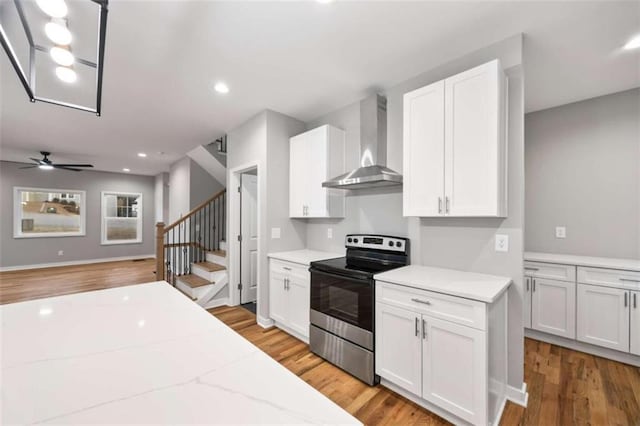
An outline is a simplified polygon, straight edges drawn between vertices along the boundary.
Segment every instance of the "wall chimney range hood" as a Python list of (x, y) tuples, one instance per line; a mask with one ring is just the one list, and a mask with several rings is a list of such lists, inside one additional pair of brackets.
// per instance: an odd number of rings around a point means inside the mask
[(402, 175), (386, 167), (387, 145), (387, 121), (386, 98), (377, 94), (360, 101), (360, 146), (361, 150), (360, 167), (323, 183), (322, 187), (341, 189), (359, 189), (402, 185)]

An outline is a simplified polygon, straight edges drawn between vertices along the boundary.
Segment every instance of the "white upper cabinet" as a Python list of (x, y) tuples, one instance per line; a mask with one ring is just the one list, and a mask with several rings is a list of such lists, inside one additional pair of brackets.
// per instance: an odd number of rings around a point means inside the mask
[(485, 64), (404, 95), (404, 168), (404, 215), (430, 217), (450, 216), (459, 217), (507, 217), (506, 176), (506, 78), (497, 59)]
[(345, 172), (344, 137), (344, 131), (328, 125), (325, 125), (290, 138), (290, 218), (319, 218), (344, 217), (344, 191), (333, 189), (322, 188), (322, 183)]

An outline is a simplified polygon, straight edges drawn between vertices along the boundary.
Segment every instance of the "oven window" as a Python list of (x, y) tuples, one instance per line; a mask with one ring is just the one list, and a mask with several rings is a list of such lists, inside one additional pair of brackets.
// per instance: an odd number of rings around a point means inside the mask
[(325, 314), (369, 331), (373, 331), (373, 305), (374, 301), (373, 286), (371, 280), (359, 280), (312, 270), (311, 277), (311, 308)]

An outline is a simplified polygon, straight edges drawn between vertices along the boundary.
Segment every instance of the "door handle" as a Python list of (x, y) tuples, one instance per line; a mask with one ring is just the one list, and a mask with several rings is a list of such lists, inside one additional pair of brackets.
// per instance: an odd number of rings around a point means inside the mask
[(625, 292), (624, 297), (624, 306), (627, 307), (628, 305), (628, 292)]
[(441, 214), (442, 214), (442, 197), (438, 197), (438, 213)]
[(431, 302), (415, 298), (410, 299), (414, 302), (423, 304), (427, 305), (431, 305)]
[(419, 327), (418, 322), (419, 324), (419, 320), (416, 316), (415, 321), (415, 335), (417, 338), (419, 331)]
[(422, 335), (423, 339), (427, 340), (427, 333), (426, 326), (427, 324), (425, 320), (423, 318), (422, 323)]

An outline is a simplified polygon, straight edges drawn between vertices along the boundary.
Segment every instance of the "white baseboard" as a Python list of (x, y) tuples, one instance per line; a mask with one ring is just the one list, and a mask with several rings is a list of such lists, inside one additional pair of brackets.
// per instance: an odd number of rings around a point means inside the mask
[(96, 263), (102, 263), (119, 261), (155, 258), (155, 254), (149, 254), (145, 255), (128, 256), (105, 258), (83, 260), (73, 261), (59, 262), (25, 265), (10, 266), (0, 267), (0, 272), (16, 271), (46, 268), (54, 267), (69, 266), (82, 265)]
[(265, 318), (258, 315), (256, 316), (257, 320), (257, 324), (261, 327), (267, 329), (265, 328), (270, 328), (274, 326), (276, 322), (269, 318)]
[(228, 296), (223, 298), (215, 299), (210, 300), (204, 307), (205, 310), (211, 309), (222, 306), (229, 306), (229, 300)]
[(527, 384), (523, 382), (521, 389), (516, 388), (512, 386), (507, 385), (506, 390), (506, 398), (510, 401), (521, 406), (526, 408), (528, 403), (528, 399)]
[(635, 366), (636, 367), (640, 367), (640, 356), (594, 345), (575, 340), (549, 334), (535, 330), (525, 328), (525, 337), (553, 344), (604, 358)]

